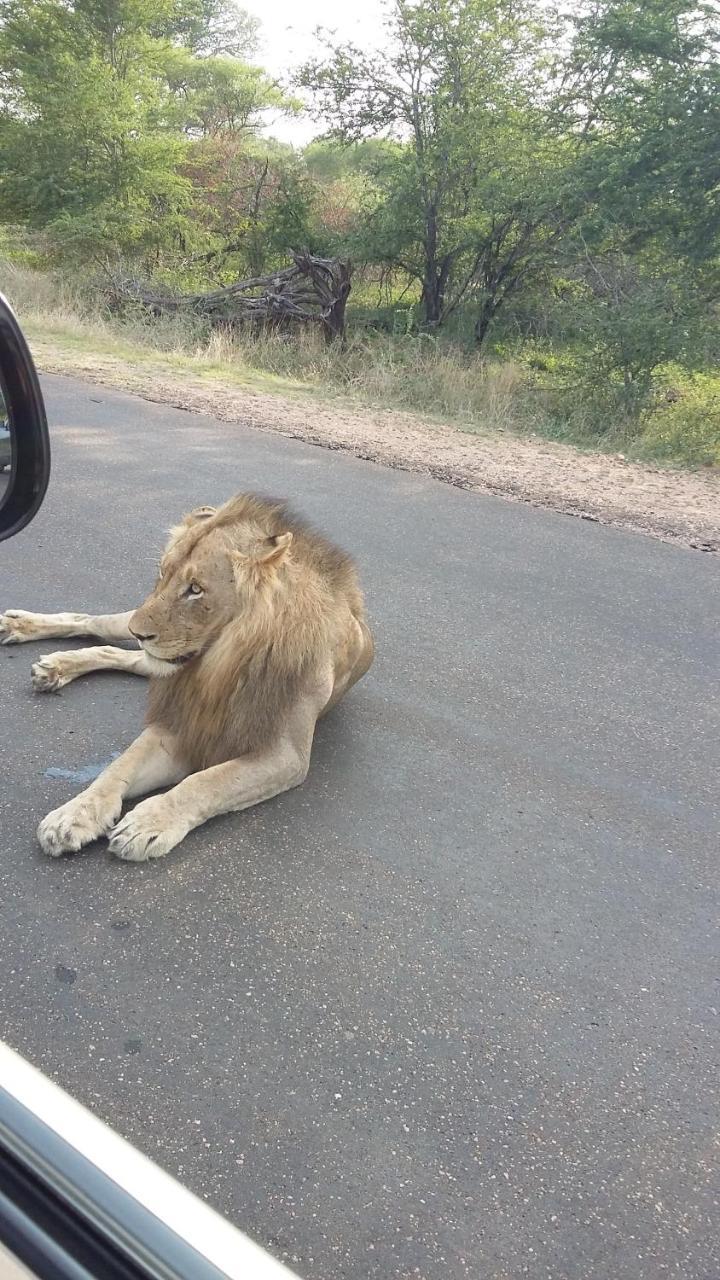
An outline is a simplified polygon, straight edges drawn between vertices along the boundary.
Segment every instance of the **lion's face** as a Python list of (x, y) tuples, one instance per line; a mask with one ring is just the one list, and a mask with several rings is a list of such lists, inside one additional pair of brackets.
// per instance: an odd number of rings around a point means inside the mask
[(159, 578), (153, 590), (130, 620), (129, 627), (149, 656), (177, 668), (205, 651), (221, 631), (238, 613), (238, 596), (231, 549), (219, 533), (211, 533), (187, 555), (181, 554), (182, 548), (165, 557), (161, 565)]
[(205, 652), (231, 622), (241, 619), (250, 620), (255, 609), (260, 607), (292, 540), (290, 533), (268, 538), (253, 530), (233, 530), (232, 535), (223, 527), (217, 529), (211, 519), (215, 509), (203, 508), (187, 517), (182, 525), (174, 530), (160, 565), (159, 577), (154, 589), (130, 619), (129, 628), (149, 657), (156, 661), (156, 675), (168, 675)]

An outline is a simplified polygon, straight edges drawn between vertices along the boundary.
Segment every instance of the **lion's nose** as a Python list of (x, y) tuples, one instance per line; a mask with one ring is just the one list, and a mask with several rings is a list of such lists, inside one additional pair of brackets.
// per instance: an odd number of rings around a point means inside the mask
[(153, 634), (141, 633), (133, 628), (131, 625), (127, 628), (131, 633), (140, 643), (147, 642), (151, 642), (157, 639), (157, 634)]

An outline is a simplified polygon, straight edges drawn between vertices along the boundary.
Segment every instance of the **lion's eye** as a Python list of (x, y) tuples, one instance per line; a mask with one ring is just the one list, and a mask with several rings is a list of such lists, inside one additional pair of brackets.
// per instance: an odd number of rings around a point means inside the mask
[(188, 587), (185, 592), (186, 597), (197, 597), (203, 595), (203, 589), (198, 584), (193, 582)]

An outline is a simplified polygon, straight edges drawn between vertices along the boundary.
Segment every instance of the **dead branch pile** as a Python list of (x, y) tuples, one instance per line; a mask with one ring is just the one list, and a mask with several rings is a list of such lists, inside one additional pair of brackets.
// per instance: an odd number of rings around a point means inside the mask
[(244, 280), (208, 293), (176, 296), (162, 294), (131, 283), (113, 283), (106, 291), (110, 305), (118, 309), (129, 302), (142, 305), (154, 315), (188, 312), (209, 317), (213, 324), (232, 326), (243, 323), (267, 324), (277, 326), (293, 323), (318, 323), (329, 340), (343, 337), (345, 330), (345, 309), (351, 286), (351, 265), (346, 261), (316, 257), (306, 250), (292, 251), (293, 265), (273, 274)]

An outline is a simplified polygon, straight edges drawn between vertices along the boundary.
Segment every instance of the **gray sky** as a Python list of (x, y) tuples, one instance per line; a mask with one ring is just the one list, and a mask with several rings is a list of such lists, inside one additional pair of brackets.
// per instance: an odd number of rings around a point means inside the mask
[[(261, 20), (261, 45), (257, 60), (274, 75), (283, 76), (312, 53), (316, 46), (312, 34), (316, 27), (321, 26), (335, 30), (340, 40), (350, 40), (365, 48), (382, 43), (382, 0), (239, 0), (242, 6)], [(307, 142), (319, 130), (307, 117), (300, 120), (275, 119), (268, 129), (276, 136), (299, 147)]]

